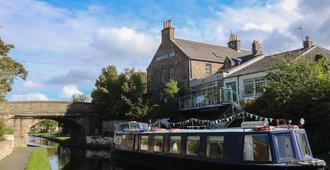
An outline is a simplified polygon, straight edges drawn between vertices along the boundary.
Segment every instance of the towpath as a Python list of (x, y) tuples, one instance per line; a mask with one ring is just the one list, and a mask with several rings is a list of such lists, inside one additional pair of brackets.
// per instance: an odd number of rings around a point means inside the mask
[(27, 161), (28, 157), (33, 149), (34, 148), (26, 147), (21, 147), (16, 150), (9, 156), (1, 161), (0, 162), (0, 170), (24, 170), (25, 165)]

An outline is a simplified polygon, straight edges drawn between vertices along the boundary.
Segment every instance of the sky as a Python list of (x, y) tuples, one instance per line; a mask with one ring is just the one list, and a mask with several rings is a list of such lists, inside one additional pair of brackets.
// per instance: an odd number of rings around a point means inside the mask
[[(89, 96), (100, 73), (102, 68), (108, 65), (115, 65), (119, 71), (133, 67), (138, 70), (145, 71), (160, 43), (162, 24), (166, 19), (171, 19), (175, 28), (175, 37), (185, 39), (226, 46), (230, 32), (237, 34), (244, 49), (251, 49), (251, 44), (254, 39), (261, 42), (265, 54), (272, 54), (302, 47), (302, 37), (309, 35), (317, 45), (330, 49), (330, 0), (203, 0), (170, 0), (166, 1), (148, 0), (128, 0), (124, 1), (114, 0), (0, 0), (0, 36), (5, 42), (14, 44), (15, 48), (10, 52), (10, 56), (25, 66), (29, 73), (26, 81), (17, 79), (13, 85), (13, 90), (6, 95), (7, 100), (69, 100), (73, 94), (83, 94)], [(302, 31), (297, 29), (302, 26)]]

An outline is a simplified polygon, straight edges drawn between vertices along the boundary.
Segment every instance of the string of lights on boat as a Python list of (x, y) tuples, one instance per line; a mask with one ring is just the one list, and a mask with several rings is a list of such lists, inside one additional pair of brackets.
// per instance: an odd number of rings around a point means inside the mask
[(191, 123), (193, 124), (194, 123), (208, 125), (208, 126), (213, 125), (222, 124), (227, 123), (235, 119), (240, 117), (244, 119), (245, 118), (255, 119), (257, 121), (264, 121), (269, 123), (274, 123), (278, 124), (283, 123), (291, 123), (291, 120), (281, 119), (272, 118), (259, 116), (258, 115), (246, 112), (239, 112), (241, 113), (234, 114), (228, 117), (222, 118), (223, 119), (211, 120), (205, 120), (201, 119), (191, 118), (187, 120), (178, 122), (171, 122), (167, 121), (170, 119), (160, 119), (150, 125), (152, 126), (163, 125), (167, 127), (175, 127), (179, 126), (181, 127)]

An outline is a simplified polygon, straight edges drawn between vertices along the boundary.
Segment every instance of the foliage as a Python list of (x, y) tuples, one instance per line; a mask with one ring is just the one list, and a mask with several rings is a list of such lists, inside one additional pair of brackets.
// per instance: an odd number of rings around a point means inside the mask
[(71, 97), (72, 102), (86, 102), (90, 99), (88, 97), (82, 94), (76, 94), (72, 95), (72, 99)]
[(57, 122), (53, 120), (45, 120), (43, 121), (42, 121), (31, 127), (30, 131), (33, 133), (49, 133), (56, 132), (58, 129), (58, 122)]
[(142, 118), (147, 115), (147, 114), (150, 110), (149, 104), (145, 97), (147, 87), (146, 82), (147, 77), (145, 72), (135, 71), (134, 68), (132, 69), (125, 69), (125, 72), (119, 75), (118, 78), (119, 83), (120, 87), (120, 93), (118, 101), (118, 112), (120, 113), (124, 113), (126, 118), (131, 119), (137, 119)]
[(5, 127), (5, 122), (4, 118), (0, 117), (0, 139), (1, 141), (4, 137), (4, 135), (9, 134), (13, 134), (14, 132), (14, 130), (13, 129), (6, 126)]
[(26, 76), (27, 76), (27, 72), (24, 68), (23, 65), (13, 60), (8, 54), (11, 49), (15, 46), (11, 44), (7, 44), (0, 39), (0, 101), (4, 100), (4, 96), (7, 92), (11, 91), (11, 86), (13, 82), (16, 77), (19, 77), (25, 80)]
[(173, 80), (171, 80), (165, 84), (165, 88), (163, 90), (163, 98), (164, 98), (163, 102), (160, 103), (160, 111), (162, 112), (160, 115), (160, 116), (165, 117), (172, 117), (175, 112), (177, 111), (178, 107), (178, 96), (180, 89), (178, 86), (178, 85), (177, 81)]
[(330, 77), (329, 66), (324, 56), (318, 54), (315, 62), (304, 60), (291, 61), (284, 63), (277, 64), (275, 67), (276, 71), (268, 73), (267, 77), (267, 83), (265, 87), (265, 92), (261, 97), (257, 99), (253, 105), (249, 107), (249, 110), (270, 116), (284, 118), (294, 120), (299, 120), (299, 118), (304, 117), (306, 121), (305, 128), (307, 131), (314, 150), (318, 153), (322, 151), (330, 151), (330, 123), (330, 115), (327, 113), (330, 113)]
[(111, 65), (103, 69), (101, 74), (96, 81), (95, 85), (96, 87), (92, 93), (92, 102), (95, 104), (102, 114), (102, 119), (136, 119), (143, 118), (150, 110), (149, 103), (145, 95), (146, 93), (146, 75), (144, 72), (136, 71), (133, 69), (127, 69), (122, 73), (118, 75), (117, 71), (115, 66)]
[(96, 107), (102, 115), (101, 115), (103, 119), (107, 119), (111, 117), (110, 115), (112, 115), (116, 114), (116, 102), (119, 97), (119, 92), (118, 75), (116, 67), (112, 65), (110, 65), (105, 68), (103, 68), (101, 73), (97, 80), (96, 79), (95, 88), (91, 94), (92, 98), (92, 102), (96, 105)]
[(48, 158), (48, 153), (46, 148), (37, 148), (33, 150), (28, 158), (28, 161), (25, 168), (27, 170), (50, 170), (51, 168)]

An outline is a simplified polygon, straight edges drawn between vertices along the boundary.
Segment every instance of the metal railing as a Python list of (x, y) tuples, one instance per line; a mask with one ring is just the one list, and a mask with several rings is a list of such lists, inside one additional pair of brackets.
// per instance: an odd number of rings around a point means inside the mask
[(239, 106), (240, 104), (239, 95), (230, 88), (223, 87), (216, 90), (206, 91), (206, 92), (189, 95), (180, 98), (179, 101), (179, 109), (182, 110), (187, 110), (203, 108), (218, 106), (235, 103), (235, 104)]

